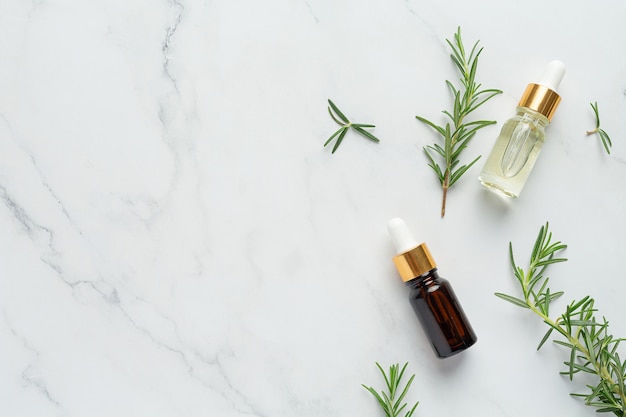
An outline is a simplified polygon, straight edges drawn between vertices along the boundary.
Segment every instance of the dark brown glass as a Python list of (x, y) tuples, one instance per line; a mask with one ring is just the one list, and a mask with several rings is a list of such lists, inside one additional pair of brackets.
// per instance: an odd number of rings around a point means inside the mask
[(438, 358), (446, 358), (456, 354), (472, 346), (478, 340), (469, 322), (448, 281), (438, 275), (436, 267), (428, 272), (405, 283), (411, 288), (410, 297), (410, 302)]

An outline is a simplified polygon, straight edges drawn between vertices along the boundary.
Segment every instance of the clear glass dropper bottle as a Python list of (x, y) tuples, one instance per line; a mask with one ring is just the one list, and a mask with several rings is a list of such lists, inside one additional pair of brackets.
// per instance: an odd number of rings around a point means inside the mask
[(551, 61), (548, 66), (540, 82), (529, 84), (520, 100), (514, 117), (506, 121), (479, 177), (480, 182), (487, 188), (503, 196), (514, 198), (519, 196), (527, 180), (539, 154), (545, 138), (545, 129), (549, 124), (560, 102), (561, 98), (556, 90), (565, 73), (565, 67), (561, 61)]
[(393, 218), (388, 225), (388, 229), (398, 253), (393, 260), (402, 279), (411, 289), (409, 299), (410, 303), (420, 322), (428, 338), (435, 353), (438, 358), (446, 358), (461, 352), (473, 345), (478, 340), (449, 282), (438, 275), (437, 266), (425, 243), (419, 244), (413, 239), (404, 221), (398, 218)]

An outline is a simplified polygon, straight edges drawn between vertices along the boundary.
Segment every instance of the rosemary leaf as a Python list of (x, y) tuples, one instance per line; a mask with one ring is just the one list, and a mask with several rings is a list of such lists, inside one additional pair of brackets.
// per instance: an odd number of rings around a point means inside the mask
[[(345, 123), (347, 124), (350, 123), (346, 117), (337, 107), (330, 99), (328, 100), (329, 106), (329, 111), (330, 113), (330, 109)], [(332, 113), (331, 111), (331, 115), (332, 117)], [(340, 124), (342, 123), (337, 122)]]
[(331, 153), (334, 153), (337, 149), (343, 140), (348, 130), (347, 128), (343, 128), (340, 134), (339, 135)]
[(346, 130), (346, 128), (342, 127), (341, 127), (325, 142), (324, 146), (327, 146), (332, 140), (333, 139), (339, 134)]

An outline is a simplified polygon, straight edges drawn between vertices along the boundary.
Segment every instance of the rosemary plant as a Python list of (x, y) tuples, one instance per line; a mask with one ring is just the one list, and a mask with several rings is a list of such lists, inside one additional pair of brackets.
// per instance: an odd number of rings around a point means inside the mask
[(590, 103), (594, 113), (595, 117), (595, 129), (586, 132), (588, 136), (597, 133), (600, 138), (605, 149), (608, 155), (610, 153), (610, 149), (612, 146), (612, 142), (609, 136), (600, 126), (600, 120), (598, 106), (597, 101), (594, 103)]
[(328, 98), (328, 111), (331, 117), (337, 124), (341, 126), (337, 131), (333, 133), (330, 137), (324, 144), (325, 148), (335, 137), (337, 139), (331, 153), (334, 153), (338, 148), (350, 128), (371, 141), (378, 143), (379, 139), (365, 129), (370, 128), (374, 128), (376, 125), (368, 124), (352, 123), (347, 118), (332, 101)]
[[(385, 413), (385, 417), (400, 417), (408, 405), (402, 402), (408, 391), (416, 375), (411, 376), (403, 388), (401, 388), (401, 381), (408, 363), (405, 363), (401, 370), (398, 363), (390, 366), (388, 376), (378, 362), (375, 363), (382, 374), (385, 380), (387, 392), (383, 391), (379, 393), (373, 388), (363, 384), (361, 385), (374, 396)], [(404, 417), (411, 417), (419, 403), (417, 401), (414, 406), (404, 414)]]
[(446, 40), (452, 51), (451, 58), (461, 75), (461, 85), (458, 89), (451, 81), (445, 81), (451, 91), (454, 98), (452, 110), (444, 110), (443, 112), (449, 120), (442, 127), (420, 116), (416, 116), (417, 119), (435, 130), (442, 139), (442, 145), (436, 143), (423, 148), (429, 161), (429, 165), (437, 175), (443, 190), (441, 217), (445, 216), (446, 201), (448, 189), (456, 183), (461, 177), (481, 156), (477, 157), (468, 164), (460, 165), (460, 156), (478, 130), (496, 123), (495, 121), (478, 120), (474, 121), (466, 121), (468, 116), (486, 102), (503, 91), (495, 89), (481, 89), (481, 84), (477, 83), (475, 79), (478, 65), (478, 59), (483, 49), (478, 47), (478, 41), (474, 44), (468, 56), (461, 37), (461, 31), (460, 26), (454, 36), (454, 42)]
[(548, 286), (549, 280), (545, 273), (547, 266), (555, 263), (567, 261), (556, 254), (567, 247), (559, 241), (552, 242), (552, 236), (547, 223), (540, 230), (531, 255), (528, 269), (525, 270), (516, 264), (513, 254), (512, 244), (509, 244), (510, 261), (515, 277), (519, 283), (522, 291), (522, 299), (497, 292), (495, 295), (518, 306), (529, 309), (546, 323), (549, 328), (536, 349), (541, 348), (554, 332), (561, 337), (552, 341), (569, 350), (568, 358), (564, 363), (567, 369), (561, 372), (572, 380), (575, 375), (581, 373), (589, 374), (597, 381), (596, 385), (587, 385), (588, 393), (572, 393), (571, 395), (584, 398), (586, 404), (597, 408), (597, 412), (610, 412), (617, 416), (626, 417), (626, 361), (622, 361), (618, 352), (618, 346), (623, 339), (614, 338), (609, 332), (607, 319), (598, 320), (595, 315), (597, 311), (593, 298), (587, 296), (578, 301), (572, 301), (561, 315), (555, 319), (550, 318), (550, 303), (562, 295), (562, 291), (552, 292)]

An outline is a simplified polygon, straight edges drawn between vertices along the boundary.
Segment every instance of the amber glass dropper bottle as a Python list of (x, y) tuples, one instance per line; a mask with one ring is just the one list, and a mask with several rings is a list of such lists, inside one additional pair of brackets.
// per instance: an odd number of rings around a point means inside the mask
[(393, 260), (402, 279), (411, 289), (409, 299), (412, 306), (438, 358), (446, 358), (461, 352), (473, 345), (478, 340), (449, 282), (438, 275), (437, 266), (425, 243), (419, 244), (413, 239), (404, 221), (398, 218), (393, 218), (388, 225), (388, 229), (398, 253)]

